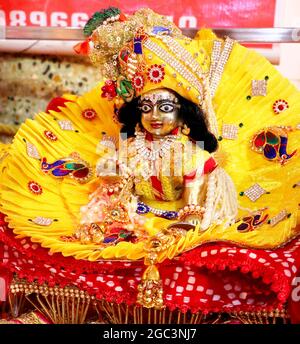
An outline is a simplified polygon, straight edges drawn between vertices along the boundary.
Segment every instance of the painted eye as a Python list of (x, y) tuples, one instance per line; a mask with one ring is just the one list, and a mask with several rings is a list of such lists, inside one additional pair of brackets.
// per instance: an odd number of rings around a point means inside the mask
[(166, 112), (172, 112), (174, 110), (174, 106), (170, 104), (162, 104), (159, 108), (161, 111)]
[(151, 106), (147, 104), (143, 104), (140, 108), (143, 113), (147, 113), (151, 111), (152, 110)]

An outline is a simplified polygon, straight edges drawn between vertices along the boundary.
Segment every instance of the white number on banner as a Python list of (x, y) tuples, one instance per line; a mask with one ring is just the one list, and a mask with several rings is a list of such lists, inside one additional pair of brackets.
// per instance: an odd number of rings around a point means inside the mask
[(197, 18), (193, 16), (181, 16), (179, 20), (179, 28), (197, 28)]
[(71, 26), (74, 27), (84, 27), (85, 24), (89, 18), (88, 14), (86, 13), (73, 13), (71, 17)]
[(6, 21), (5, 12), (2, 10), (0, 10), (0, 26), (6, 26)]
[(10, 25), (13, 26), (25, 26), (26, 24), (26, 13), (23, 11), (15, 10), (10, 12)]
[(50, 26), (64, 26), (62, 27), (68, 26), (68, 25), (67, 21), (68, 17), (67, 13), (63, 12), (54, 12), (51, 14), (50, 21)]
[(30, 23), (36, 25), (43, 26), (47, 26), (47, 20), (46, 13), (44, 12), (38, 11), (34, 11), (30, 13)]

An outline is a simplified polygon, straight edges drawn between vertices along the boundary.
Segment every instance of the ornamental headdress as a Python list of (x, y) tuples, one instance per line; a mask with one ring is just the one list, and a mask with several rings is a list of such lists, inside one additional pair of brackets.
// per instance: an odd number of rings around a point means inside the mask
[[(84, 28), (84, 32), (88, 37), (86, 41), (76, 46), (75, 50), (79, 53), (88, 54), (92, 62), (99, 68), (104, 79), (102, 88), (102, 96), (120, 106), (125, 102), (128, 102), (144, 93), (157, 88), (169, 88), (201, 107), (205, 115), (210, 131), (218, 138), (218, 125), (211, 101), (221, 77), (223, 65), (214, 61), (214, 55), (211, 62), (209, 53), (205, 50), (199, 39), (192, 39), (183, 35), (177, 27), (163, 16), (159, 15), (148, 9), (142, 9), (127, 17), (118, 8), (110, 8), (94, 14)], [(206, 209), (214, 209), (214, 213), (206, 211), (201, 228), (206, 228), (213, 222), (226, 219), (233, 220), (237, 213), (237, 205), (235, 188), (230, 178), (223, 169), (219, 168), (210, 178), (209, 186), (218, 191), (217, 204), (207, 204)], [(229, 55), (234, 43), (231, 39), (226, 39), (222, 53)], [(210, 196), (210, 203), (214, 202)], [(221, 41), (219, 47), (221, 52)]]

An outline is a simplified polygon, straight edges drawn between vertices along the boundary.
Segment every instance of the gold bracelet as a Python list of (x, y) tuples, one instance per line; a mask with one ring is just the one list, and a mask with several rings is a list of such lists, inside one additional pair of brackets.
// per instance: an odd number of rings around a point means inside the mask
[(185, 219), (188, 216), (192, 215), (196, 215), (202, 218), (205, 210), (205, 208), (204, 208), (199, 205), (190, 204), (185, 206), (181, 209), (178, 212), (178, 219), (181, 220)]

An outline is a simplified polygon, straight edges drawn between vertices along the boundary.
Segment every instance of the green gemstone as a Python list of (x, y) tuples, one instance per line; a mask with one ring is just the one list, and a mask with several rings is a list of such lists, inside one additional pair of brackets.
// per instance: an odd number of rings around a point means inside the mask
[(240, 196), (243, 196), (244, 194), (243, 190), (242, 192), (239, 193)]
[(246, 98), (247, 100), (251, 100), (251, 96), (249, 94)]
[(269, 76), (265, 76), (265, 79), (266, 81), (269, 80)]
[(222, 139), (222, 136), (219, 136), (218, 139), (218, 141), (222, 141), (223, 137)]
[(239, 123), (239, 127), (243, 127), (245, 125), (243, 123)]

